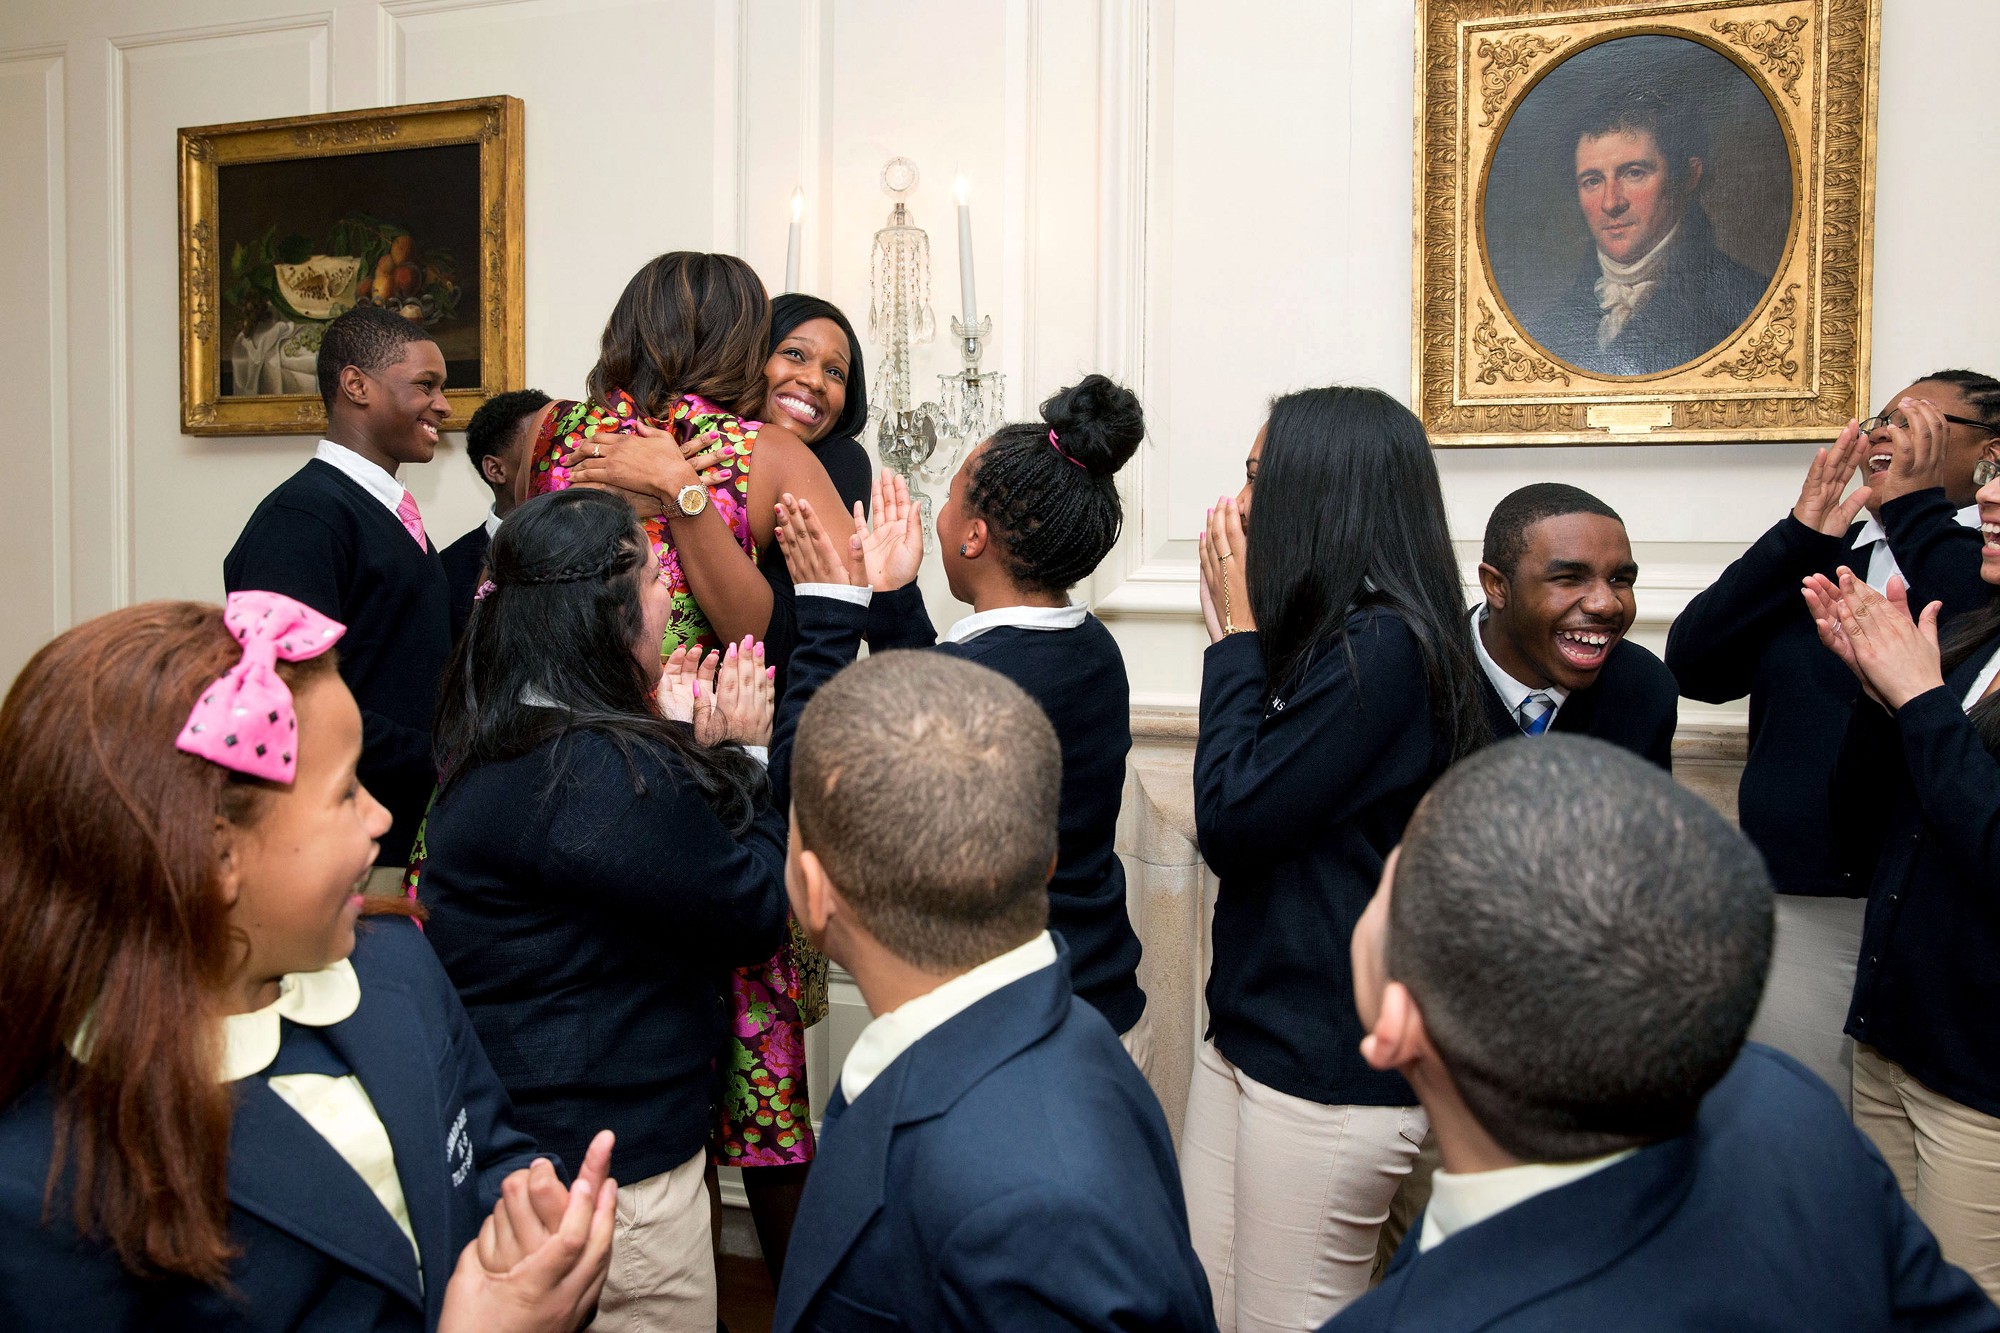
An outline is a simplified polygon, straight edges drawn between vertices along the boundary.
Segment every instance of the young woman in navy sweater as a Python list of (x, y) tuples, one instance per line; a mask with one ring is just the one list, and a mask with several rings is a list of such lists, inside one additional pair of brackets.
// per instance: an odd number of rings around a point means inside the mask
[[(856, 504), (858, 532), (846, 554), (829, 544), (808, 503), (787, 495), (779, 507), (779, 538), (797, 586), (800, 640), (783, 715), (793, 720), (817, 686), (854, 657), (864, 631), (872, 649), (933, 648), (986, 665), (1020, 684), (1047, 712), (1063, 749), (1059, 858), (1050, 885), (1050, 926), (1067, 944), (1076, 993), (1100, 1011), (1144, 1070), (1151, 1056), (1144, 995), (1136, 975), (1141, 949), (1127, 914), (1124, 873), (1113, 848), (1130, 740), (1129, 691), (1122, 655), (1106, 627), (1068, 595), (1108, 554), (1120, 531), (1122, 511), (1114, 477), (1145, 436), (1138, 398), (1102, 375), (1092, 375), (1043, 402), (1040, 421), (1005, 425), (969, 453), (953, 477), (935, 525), (952, 594), (975, 610), (938, 638), (914, 583), (922, 560), (922, 525), (901, 479), (884, 472), (875, 481), (873, 529)], [(782, 735), (774, 750), (774, 782), (783, 787), (786, 758)]]
[(753, 647), (734, 645), (693, 682), (682, 648), (663, 667), (658, 646), (673, 603), (663, 567), (623, 499), (576, 487), (533, 498), (508, 517), (488, 552), (491, 582), (447, 671), (436, 732), (443, 783), (428, 820), (419, 895), (431, 913), (427, 931), (529, 1133), (558, 1152), (575, 1152), (600, 1125), (616, 1130), (628, 1185), (597, 1328), (711, 1331), (715, 1322), (715, 1278), (703, 1178), (716, 1066), (730, 1032), (724, 1003), (730, 968), (767, 959), (785, 935), (785, 819), (773, 808), (760, 764), (745, 749), (768, 740), (770, 677)]
[(1209, 1033), (1192, 1078), (1181, 1153), (1195, 1248), (1207, 1268), (1222, 1329), (1314, 1328), (1367, 1288), (1381, 1224), (1428, 1131), (1418, 1100), (1401, 1076), (1368, 1068), (1349, 970), (1349, 938), (1410, 815), (1434, 778), (1489, 736), (1480, 701), (1482, 678), (1463, 628), (1465, 602), (1428, 441), (1420, 423), (1401, 405), (1375, 390), (1331, 387), (1278, 398), (1248, 455), (1244, 488), (1212, 509), (1200, 542), (1203, 600), (1211, 641), (1205, 660), (1194, 778), (1199, 845), (1218, 881), (1208, 990)]
[[(2000, 882), (2000, 589), (1983, 608), (1956, 617), (1939, 643), (1939, 602), (1931, 602), (1915, 620), (1901, 579), (1891, 579), (1886, 599), (1843, 566), (1836, 583), (1818, 574), (1806, 579), (1806, 598), (1822, 640), (1856, 673), (1868, 697), (1857, 700), (1842, 751), (1835, 792), (1867, 793), (1867, 807), (1836, 808), (1833, 826), (1872, 835), (1873, 846), (1852, 848), (1873, 870), (1846, 1033), (1854, 1039), (1853, 1118), (1885, 1157), (1915, 1210), (1936, 1235), (1947, 1260), (1966, 1269), (1989, 1295), (2000, 1301), (2000, 1027), (1995, 1021), (2000, 985), (2000, 916), (1994, 898)], [(2000, 447), (1977, 466), (1982, 581), (2000, 588)]]
[(598, 1136), (568, 1193), (522, 1132), (446, 977), (413, 923), (367, 915), (360, 889), (391, 816), (357, 781), (363, 718), (333, 663), (340, 625), (277, 593), (234, 592), (228, 609), (161, 601), (122, 609), (66, 632), (29, 661), (0, 713), (0, 1097), (0, 1326), (10, 1330), (316, 1330), (332, 1333), (574, 1329), (594, 1302), (608, 1263), (616, 1185), (605, 1178), (610, 1135)]

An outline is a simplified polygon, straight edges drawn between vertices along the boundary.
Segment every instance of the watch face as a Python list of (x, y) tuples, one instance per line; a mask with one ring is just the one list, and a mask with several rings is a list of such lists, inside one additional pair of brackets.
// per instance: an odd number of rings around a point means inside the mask
[(682, 488), (677, 497), (678, 505), (685, 516), (693, 517), (700, 514), (707, 506), (708, 495), (705, 489), (695, 484)]

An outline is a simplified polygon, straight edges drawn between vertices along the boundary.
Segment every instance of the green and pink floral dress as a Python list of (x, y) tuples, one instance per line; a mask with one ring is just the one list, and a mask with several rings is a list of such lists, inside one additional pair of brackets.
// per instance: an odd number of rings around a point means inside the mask
[[(766, 963), (732, 972), (731, 1039), (722, 1056), (720, 1093), (710, 1151), (718, 1165), (755, 1166), (802, 1164), (814, 1156), (803, 1032), (826, 1013), (826, 959), (808, 944), (794, 919), (786, 944)], [(758, 558), (747, 509), (750, 467), (760, 422), (742, 420), (696, 394), (678, 400), (664, 421), (647, 419), (682, 442), (711, 431), (722, 439), (725, 455), (708, 484), (711, 501), (751, 560)], [(642, 418), (634, 399), (615, 389), (605, 402), (557, 402), (548, 414), (532, 450), (531, 494), (568, 488), (571, 476), (564, 460), (599, 432), (632, 433)], [(687, 585), (664, 515), (641, 520), (667, 576), (674, 603), (661, 648), (663, 658), (680, 645), (716, 648), (721, 644)]]

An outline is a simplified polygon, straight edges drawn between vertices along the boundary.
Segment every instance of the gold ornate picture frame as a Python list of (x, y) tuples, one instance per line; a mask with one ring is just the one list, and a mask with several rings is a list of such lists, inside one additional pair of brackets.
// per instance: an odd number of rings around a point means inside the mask
[(316, 384), (317, 339), (328, 321), (357, 303), (381, 304), (427, 327), (446, 357), (450, 429), (461, 429), (484, 400), (523, 383), (523, 112), (521, 100), (504, 96), (191, 128), (179, 130), (182, 430), (194, 435), (313, 434), (325, 430), (325, 415)]
[(1829, 439), (1867, 408), (1879, 0), (1596, 0), (1419, 0), (1413, 353), (1416, 408), (1438, 446)]

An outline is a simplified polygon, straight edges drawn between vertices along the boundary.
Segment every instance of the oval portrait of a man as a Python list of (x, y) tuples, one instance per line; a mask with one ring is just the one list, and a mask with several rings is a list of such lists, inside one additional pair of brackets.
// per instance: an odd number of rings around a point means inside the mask
[(1584, 48), (1551, 67), (1514, 110), (1494, 148), (1484, 187), (1482, 242), (1495, 288), (1521, 328), (1555, 360), (1594, 375), (1652, 376), (1698, 360), (1729, 341), (1761, 306), (1785, 253), (1796, 203), (1792, 161), (1778, 116), (1755, 80), (1731, 59), (1698, 41), (1651, 34), (1617, 38)]

